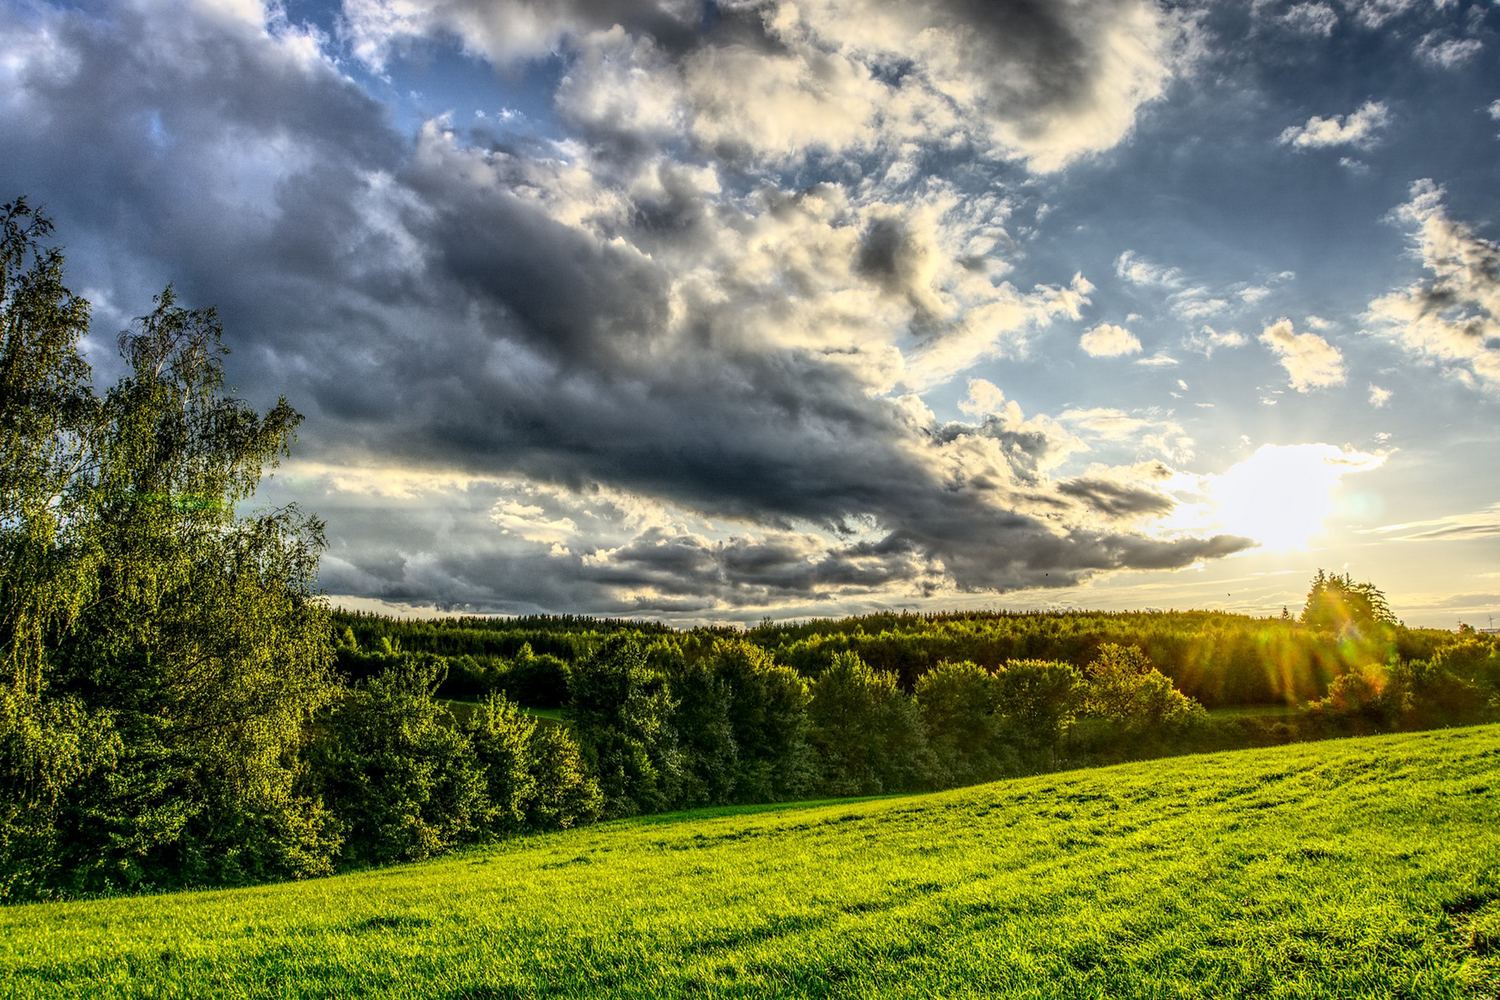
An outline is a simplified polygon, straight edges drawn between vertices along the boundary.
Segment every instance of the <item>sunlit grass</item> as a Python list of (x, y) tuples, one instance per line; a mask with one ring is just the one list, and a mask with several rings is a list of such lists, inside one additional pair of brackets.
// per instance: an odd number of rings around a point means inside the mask
[[(480, 705), (478, 699), (438, 699), (459, 724), (468, 722)], [(562, 724), (564, 720), (562, 708), (538, 708), (518, 706), (522, 713), (532, 717), (542, 724)]]
[(1030, 778), (931, 795), (647, 818), (518, 840), (431, 863), (255, 889), (16, 907), (0, 911), (0, 986), (16, 997), (393, 997), (414, 998), (583, 997), (1480, 997), (1500, 987), (1500, 726), (1181, 758)]

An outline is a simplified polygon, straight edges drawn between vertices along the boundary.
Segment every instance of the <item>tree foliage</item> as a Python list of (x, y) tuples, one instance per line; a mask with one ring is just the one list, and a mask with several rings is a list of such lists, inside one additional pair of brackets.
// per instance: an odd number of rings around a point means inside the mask
[(1385, 628), (1397, 626), (1399, 622), (1390, 609), (1384, 594), (1371, 583), (1355, 582), (1350, 574), (1329, 574), (1319, 568), (1311, 584), (1299, 621), (1310, 628), (1338, 633), (1352, 632), (1358, 636), (1370, 636)]
[[(289, 509), (241, 518), (234, 505), (252, 494), (265, 468), (286, 453), (299, 418), (283, 399), (264, 416), (223, 390), (221, 328), (214, 312), (182, 310), (169, 288), (119, 341), (130, 372), (101, 396), (93, 391), (77, 342), (87, 327), (88, 306), (62, 286), (62, 252), (40, 246), (51, 227), (20, 201), (4, 207), (0, 254), (5, 296), (0, 306), (0, 434), (3, 438), (0, 617), (7, 682), (0, 740), (11, 748), (7, 809), (29, 799), (50, 803), (31, 818), (35, 842), (55, 841), (87, 862), (67, 864), (55, 887), (74, 891), (196, 881), (232, 881), (328, 870), (331, 844), (318, 802), (298, 793), (299, 757), (309, 715), (327, 697), (328, 617), (313, 588), (322, 525)], [(79, 749), (62, 754), (66, 766), (38, 769), (39, 745)], [(36, 863), (22, 852), (0, 859), (6, 869)]]
[(1201, 706), (1174, 688), (1170, 680), (1156, 670), (1139, 647), (1105, 644), (1096, 657), (1085, 669), (1086, 687), (1082, 705), (1085, 713), (1121, 726), (1141, 730), (1183, 726), (1202, 714)]
[(917, 790), (931, 786), (935, 777), (936, 765), (917, 706), (899, 690), (894, 675), (874, 671), (855, 654), (843, 653), (811, 684), (808, 708), (811, 742), (819, 752), (823, 766), (820, 789), (829, 795), (866, 795), (899, 790)]
[(944, 661), (917, 680), (915, 698), (943, 784), (963, 785), (996, 779), (1014, 770), (1015, 762), (1004, 737), (1004, 722), (999, 712), (1003, 692), (1001, 682), (992, 674), (971, 661)]
[(588, 658), (575, 666), (571, 674), (568, 716), (587, 762), (598, 780), (607, 817), (660, 811), (678, 803), (682, 788), (682, 758), (673, 721), (676, 701), (665, 676), (650, 666), (640, 643), (628, 635), (613, 636)]
[[(345, 860), (359, 865), (425, 858), (446, 851), (475, 833), (486, 819), (485, 774), (469, 740), (448, 720), (446, 711), (432, 697), (440, 676), (434, 664), (403, 656), (376, 675), (347, 688), (322, 716), (313, 748), (311, 778), (337, 820)], [(493, 740), (485, 749), (488, 756), (500, 757)], [(499, 782), (509, 784), (513, 779), (508, 775)]]

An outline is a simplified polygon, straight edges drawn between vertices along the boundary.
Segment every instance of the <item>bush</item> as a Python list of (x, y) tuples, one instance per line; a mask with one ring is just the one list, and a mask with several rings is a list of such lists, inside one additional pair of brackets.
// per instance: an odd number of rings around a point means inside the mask
[(899, 690), (895, 675), (871, 670), (855, 653), (838, 653), (809, 689), (808, 717), (811, 725), (810, 740), (822, 759), (821, 792), (835, 796), (864, 795), (931, 788), (938, 772), (917, 707)]
[(939, 768), (942, 785), (962, 785), (993, 780), (1013, 772), (1017, 765), (1015, 756), (1002, 741), (1003, 724), (998, 712), (1002, 695), (1002, 683), (987, 671), (970, 661), (943, 662), (917, 680), (915, 699)]
[(321, 716), (318, 737), (312, 749), (312, 782), (336, 817), (344, 842), (342, 860), (356, 865), (423, 858), (438, 854), (475, 835), (486, 818), (485, 776), (469, 740), (456, 728), (433, 696), (441, 677), (435, 664), (404, 657), (375, 676), (346, 690), (338, 701)]
[(673, 720), (676, 705), (665, 677), (648, 667), (644, 651), (634, 637), (614, 635), (575, 667), (571, 674), (570, 699), (567, 711), (586, 763), (597, 779), (605, 801), (604, 815), (611, 818), (666, 810), (679, 802), (682, 786), (682, 757)]
[(592, 822), (603, 814), (605, 803), (598, 782), (588, 772), (578, 744), (564, 728), (557, 726), (537, 726), (529, 740), (529, 767), (536, 794), (526, 805), (526, 825), (533, 830), (563, 829)]

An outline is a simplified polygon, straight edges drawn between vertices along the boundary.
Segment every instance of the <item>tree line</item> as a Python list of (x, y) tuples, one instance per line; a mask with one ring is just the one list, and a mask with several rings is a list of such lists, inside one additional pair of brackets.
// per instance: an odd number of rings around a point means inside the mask
[[(49, 222), (21, 199), (0, 207), (0, 901), (258, 882), (431, 856), (470, 842), (682, 807), (931, 789), (1076, 764), (1311, 734), (1215, 728), (1185, 689), (1192, 667), (1147, 619), (1109, 619), (1105, 629), (1044, 620), (1053, 637), (1042, 643), (1001, 616), (813, 626), (677, 631), (659, 624), (570, 618), (412, 623), (334, 613), (315, 587), (324, 526), (295, 507), (240, 513), (266, 470), (289, 452), (300, 417), (283, 398), (263, 414), (224, 389), (222, 330), (215, 312), (180, 307), (170, 286), (117, 341), (127, 374), (99, 390), (79, 345), (89, 326), (89, 303), (67, 290)], [(1493, 644), (1471, 635), (1422, 659), (1400, 655), (1413, 634), (1384, 619), (1372, 592), (1346, 578), (1321, 576), (1300, 622), (1265, 625), (1267, 635), (1301, 636), (1286, 649), (1338, 649), (1312, 683), (1324, 730), (1464, 720), (1494, 709), (1500, 666)], [(562, 707), (565, 725), (536, 717), (520, 707)], [(1262, 666), (1283, 655), (1275, 640), (1262, 645)], [(1302, 668), (1288, 659), (1275, 669), (1290, 676)]]

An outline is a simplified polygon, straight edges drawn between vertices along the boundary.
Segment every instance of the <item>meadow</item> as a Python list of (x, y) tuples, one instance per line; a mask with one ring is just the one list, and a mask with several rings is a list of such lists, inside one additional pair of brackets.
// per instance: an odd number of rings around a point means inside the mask
[(656, 815), (510, 840), (428, 862), (255, 888), (25, 905), (0, 909), (0, 990), (12, 997), (375, 997), (468, 1000), (531, 997), (1093, 997), (1480, 998), (1500, 992), (1500, 726), (1483, 726), (1182, 757), (1030, 777), (932, 794)]

